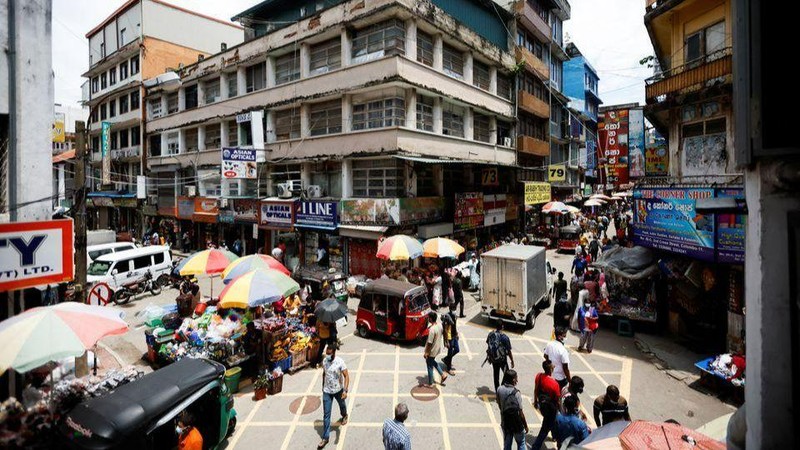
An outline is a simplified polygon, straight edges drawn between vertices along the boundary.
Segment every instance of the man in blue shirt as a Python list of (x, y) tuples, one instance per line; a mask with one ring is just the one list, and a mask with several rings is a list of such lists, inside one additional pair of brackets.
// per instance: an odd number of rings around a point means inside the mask
[(584, 273), (586, 266), (586, 261), (582, 255), (579, 254), (574, 257), (570, 273), (574, 272), (577, 277), (582, 277)]
[(572, 438), (571, 444), (578, 444), (588, 437), (589, 433), (589, 429), (585, 422), (579, 416), (579, 408), (580, 402), (575, 395), (564, 398), (563, 403), (563, 407), (564, 413), (559, 412), (556, 417), (555, 431), (555, 435), (559, 449), (562, 445), (568, 438)]
[(383, 427), (383, 441), (385, 450), (411, 450), (411, 439), (410, 434), (404, 425), (404, 421), (407, 419), (409, 412), (406, 403), (399, 403), (395, 408), (395, 415), (394, 419), (385, 419)]

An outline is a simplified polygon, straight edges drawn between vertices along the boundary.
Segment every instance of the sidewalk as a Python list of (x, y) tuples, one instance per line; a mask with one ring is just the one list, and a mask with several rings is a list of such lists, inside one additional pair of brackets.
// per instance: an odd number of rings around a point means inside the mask
[(693, 383), (700, 378), (700, 371), (693, 365), (698, 361), (702, 360), (705, 356), (693, 352), (689, 349), (667, 336), (637, 333), (634, 340), (637, 347), (641, 352), (649, 356), (651, 361), (659, 370), (664, 371), (672, 377), (688, 385)]

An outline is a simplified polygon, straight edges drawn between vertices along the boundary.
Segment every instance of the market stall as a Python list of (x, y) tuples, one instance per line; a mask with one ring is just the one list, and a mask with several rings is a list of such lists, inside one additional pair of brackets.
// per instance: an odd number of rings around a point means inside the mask
[(656, 281), (660, 272), (651, 250), (639, 246), (630, 248), (616, 247), (604, 252), (592, 266), (605, 274), (605, 280), (608, 288), (609, 298), (607, 303), (602, 302), (597, 306), (600, 313), (634, 320), (655, 322), (657, 318)]

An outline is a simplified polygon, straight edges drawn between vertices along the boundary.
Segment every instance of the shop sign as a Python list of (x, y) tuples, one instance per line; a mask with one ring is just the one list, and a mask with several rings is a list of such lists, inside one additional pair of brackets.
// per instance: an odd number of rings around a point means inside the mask
[(628, 119), (629, 109), (607, 111), (603, 114), (598, 125), (598, 137), (600, 156), (600, 166), (605, 169), (608, 183), (617, 187), (628, 182)]
[(443, 219), (444, 201), (444, 197), (418, 197), (414, 198), (400, 198), (400, 223), (404, 225), (427, 223), (439, 221)]
[(646, 168), (645, 155), (644, 116), (642, 109), (631, 109), (629, 113), (628, 152), (629, 152), (629, 175), (631, 178), (638, 177), (644, 177)]
[(648, 143), (645, 152), (645, 168), (647, 176), (669, 176), (669, 154), (667, 144), (665, 140), (659, 136), (653, 141)]
[(101, 169), (101, 177), (103, 185), (111, 185), (111, 165), (110, 142), (110, 136), (111, 122), (102, 121), (101, 126), (101, 160), (102, 164)]
[(597, 150), (596, 143), (593, 136), (592, 139), (587, 139), (586, 146), (586, 169), (585, 176), (591, 178), (596, 178), (597, 176), (596, 172), (597, 162)]
[(257, 168), (256, 157), (257, 153), (255, 149), (244, 149), (236, 147), (232, 148), (227, 147), (222, 149), (221, 153), (222, 157), (221, 171), (223, 179), (257, 179)]
[(505, 219), (506, 221), (510, 221), (517, 220), (519, 216), (519, 209), (520, 205), (518, 196), (514, 195), (508, 195), (506, 204)]
[(236, 120), (237, 124), (240, 124), (246, 122), (250, 122), (252, 117), (251, 111), (246, 113), (236, 114)]
[(260, 211), (260, 224), (270, 229), (287, 230), (291, 230), (293, 226), (293, 202), (271, 202), (266, 201), (261, 202)]
[(234, 211), (230, 210), (220, 210), (217, 216), (218, 220), (219, 223), (232, 224), (234, 223)]
[(54, 121), (52, 131), (52, 142), (59, 143), (65, 143), (65, 114), (57, 112), (54, 115)]
[(468, 192), (464, 193), (455, 193), (454, 230), (459, 231), (477, 228), (483, 226), (484, 220), (484, 214), (483, 193), (479, 192)]
[(93, 197), (92, 200), (94, 206), (97, 207), (114, 207), (114, 201), (109, 197)]
[(400, 198), (388, 198), (386, 199), (355, 199), (343, 200), (341, 203), (341, 223), (352, 225), (381, 225), (392, 226), (401, 224), (400, 213)]
[(138, 204), (137, 199), (133, 198), (114, 198), (113, 201), (113, 205), (116, 207), (137, 208)]
[(499, 186), (499, 181), (498, 168), (495, 167), (491, 168), (487, 168), (482, 170), (481, 184), (483, 186), (492, 186), (494, 187)]
[(74, 278), (74, 265), (73, 261), (74, 237), (73, 223), (71, 219), (61, 220), (30, 222), (17, 222), (0, 224), (0, 292), (28, 288), (46, 284), (67, 282)]
[(237, 222), (258, 223), (259, 207), (259, 200), (253, 199), (237, 199), (233, 201), (233, 212), (235, 221)]
[(194, 202), (194, 212), (192, 220), (196, 222), (212, 223), (216, 223), (219, 211), (217, 199), (199, 197), (195, 197)]
[(174, 206), (158, 206), (157, 212), (159, 216), (167, 216), (176, 217), (177, 212), (177, 208)]
[(698, 213), (695, 208), (697, 199), (714, 197), (714, 189), (677, 188), (675, 189), (639, 189), (634, 191), (633, 218), (634, 240), (635, 244), (667, 251), (706, 261), (715, 261), (715, 223), (713, 215), (706, 215)]
[(543, 204), (551, 201), (551, 187), (550, 183), (540, 182), (524, 182), (524, 204), (527, 205)]
[(194, 198), (190, 197), (177, 197), (177, 217), (180, 219), (191, 220), (193, 216), (195, 208), (195, 202)]
[(553, 182), (562, 182), (566, 181), (566, 164), (556, 164), (548, 166), (548, 181)]
[(338, 202), (322, 201), (297, 201), (295, 204), (295, 225), (299, 227), (317, 228), (327, 230), (335, 230), (338, 225)]
[[(745, 241), (747, 218), (747, 214), (717, 214), (716, 229), (716, 241), (717, 261), (724, 263), (744, 263), (745, 253)], [(744, 191), (741, 189), (717, 189), (716, 193), (716, 197), (733, 198), (744, 199)]]
[(483, 226), (490, 226), (505, 223), (506, 217), (506, 209), (507, 203), (505, 194), (488, 195), (484, 194), (484, 217)]
[(592, 189), (591, 185), (587, 184), (583, 187), (583, 195), (584, 197), (588, 197), (592, 195)]

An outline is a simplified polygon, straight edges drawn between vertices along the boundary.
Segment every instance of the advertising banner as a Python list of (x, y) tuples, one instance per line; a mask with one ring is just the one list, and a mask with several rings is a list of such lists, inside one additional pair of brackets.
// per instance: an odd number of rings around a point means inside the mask
[(516, 220), (519, 218), (520, 200), (519, 196), (515, 195), (508, 195), (506, 203), (506, 211), (505, 218), (507, 222)]
[(220, 210), (217, 216), (218, 222), (220, 223), (233, 224), (234, 222), (234, 212), (231, 210)]
[(645, 152), (645, 168), (646, 176), (669, 176), (669, 154), (666, 140), (662, 137), (657, 132), (653, 131), (648, 136)]
[(587, 158), (586, 163), (586, 171), (585, 173), (586, 177), (595, 178), (598, 176), (596, 172), (597, 164), (597, 149), (596, 142), (593, 136), (591, 141), (587, 135), (586, 150), (587, 150), (586, 154)]
[(260, 206), (260, 221), (261, 225), (269, 229), (284, 230), (291, 230), (294, 224), (293, 207), (293, 202), (263, 201)]
[[(744, 263), (745, 251), (745, 239), (747, 220), (747, 214), (717, 214), (717, 232), (716, 239), (717, 261), (723, 263)], [(743, 189), (717, 189), (716, 193), (716, 197), (721, 198), (733, 198), (744, 199), (744, 193)]]
[(613, 111), (608, 111), (603, 114), (598, 125), (598, 138), (601, 157), (599, 164), (605, 167), (607, 176), (607, 183), (612, 184), (617, 188), (622, 184), (628, 183), (629, 176), (628, 171), (628, 109)]
[(257, 166), (256, 159), (257, 153), (255, 149), (229, 148), (227, 147), (222, 149), (222, 158), (221, 171), (223, 179), (257, 179)]
[(562, 182), (566, 181), (566, 164), (556, 164), (548, 166), (548, 181), (553, 182)]
[(418, 197), (414, 198), (400, 198), (400, 223), (404, 225), (427, 223), (439, 221), (443, 219), (444, 203), (444, 198), (440, 197)]
[(194, 213), (192, 218), (194, 222), (216, 223), (219, 211), (217, 199), (200, 197), (195, 197), (194, 202)]
[(527, 205), (543, 204), (551, 201), (551, 187), (550, 183), (540, 182), (524, 182), (524, 204)]
[(484, 214), (483, 193), (479, 192), (468, 192), (464, 193), (455, 193), (454, 227), (455, 231), (473, 229), (483, 226), (484, 218)]
[(314, 228), (326, 230), (335, 230), (338, 226), (338, 202), (322, 201), (298, 201), (294, 203), (295, 219), (295, 226), (299, 227)]
[(715, 227), (713, 215), (704, 215), (696, 212), (696, 199), (714, 197), (714, 189), (674, 188), (676, 189), (638, 189), (634, 191), (633, 218), (634, 240), (635, 244), (667, 251), (706, 261), (715, 261)]
[(400, 213), (400, 198), (387, 198), (385, 199), (355, 199), (343, 200), (341, 203), (341, 223), (353, 225), (383, 225), (390, 226), (401, 224)]
[(195, 199), (191, 197), (177, 197), (177, 217), (180, 219), (191, 220), (193, 217), (195, 209)]
[(256, 199), (233, 199), (233, 213), (236, 222), (257, 223), (259, 219), (259, 211), (260, 201)]
[(65, 114), (56, 112), (54, 115), (54, 121), (52, 131), (52, 142), (59, 143), (65, 143)]
[(507, 203), (505, 194), (498, 194), (494, 195), (484, 195), (484, 219), (483, 226), (488, 226), (505, 223), (506, 217), (506, 209)]
[(101, 125), (101, 150), (102, 174), (101, 176), (103, 185), (111, 184), (111, 165), (110, 142), (110, 135), (111, 123), (109, 122), (103, 121)]
[(73, 223), (71, 219), (51, 221), (0, 223), (0, 292), (22, 289), (53, 283), (60, 283), (73, 280), (74, 274), (74, 264), (73, 260), (74, 238)]
[(629, 114), (628, 149), (629, 155), (629, 175), (631, 178), (638, 177), (645, 177), (645, 157), (644, 115), (642, 109), (630, 109)]

